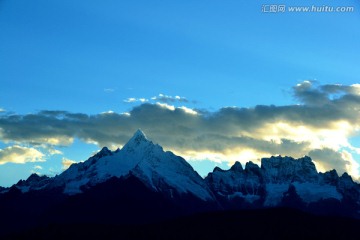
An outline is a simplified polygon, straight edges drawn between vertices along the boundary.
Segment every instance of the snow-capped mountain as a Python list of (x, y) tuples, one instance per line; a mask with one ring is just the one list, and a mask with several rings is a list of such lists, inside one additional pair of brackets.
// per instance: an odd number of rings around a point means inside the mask
[(290, 188), (293, 188), (306, 206), (319, 201), (328, 200), (334, 200), (340, 203), (347, 199), (359, 205), (360, 189), (359, 185), (352, 180), (350, 176), (345, 172), (340, 178), (335, 170), (324, 173), (318, 173), (312, 160), (306, 156), (297, 160), (290, 157), (286, 157), (276, 156), (278, 157), (264, 158), (261, 161), (261, 168), (251, 162), (247, 163), (244, 170), (238, 161), (230, 169), (225, 171), (216, 167), (212, 173), (209, 173), (205, 180), (216, 195), (220, 197), (224, 197), (230, 200), (236, 197), (250, 203), (258, 200), (262, 201), (261, 205), (265, 207), (270, 207), (281, 206), (283, 200)]
[[(0, 188), (0, 225), (0, 235), (41, 226), (72, 224), (76, 226), (86, 223), (97, 224), (125, 224), (126, 228), (131, 224), (146, 224), (181, 217), (196, 216), (195, 213), (213, 214), (211, 213), (229, 214), (231, 220), (223, 225), (227, 227), (235, 222), (233, 213), (238, 214), (237, 210), (257, 208), (253, 215), (244, 212), (247, 217), (256, 219), (256, 223), (261, 222), (253, 216), (262, 216), (266, 219), (272, 219), (285, 211), (285, 216), (295, 216), (291, 213), (287, 215), (289, 209), (295, 208), (313, 214), (344, 216), (360, 219), (360, 186), (346, 173), (339, 177), (335, 170), (322, 173), (318, 173), (314, 164), (308, 156), (298, 159), (280, 156), (261, 159), (261, 167), (251, 162), (246, 163), (244, 167), (237, 161), (229, 170), (223, 170), (217, 167), (204, 179), (181, 157), (164, 151), (162, 147), (147, 139), (144, 133), (138, 130), (122, 149), (111, 151), (106, 147), (84, 162), (73, 164), (61, 174), (51, 178), (33, 174), (26, 180), (21, 180), (10, 188)], [(309, 217), (313, 224), (319, 222), (317, 216)], [(304, 212), (294, 214), (302, 219)], [(268, 216), (269, 207), (275, 212)], [(269, 220), (263, 222), (263, 227), (268, 225)], [(235, 210), (237, 211), (218, 211), (220, 210)], [(249, 222), (244, 219), (243, 224)]]
[(191, 194), (205, 201), (215, 201), (214, 196), (209, 188), (203, 180), (183, 158), (175, 155), (171, 152), (165, 152), (162, 147), (147, 139), (144, 133), (139, 129), (122, 149), (113, 152), (105, 147), (95, 155), (84, 162), (71, 165), (68, 169), (61, 174), (55, 177), (47, 186), (47, 188), (63, 187), (66, 194), (74, 194), (81, 193), (82, 189), (89, 188), (98, 184), (106, 181), (113, 177), (122, 177), (135, 176), (151, 189), (158, 192), (162, 192), (172, 198), (174, 194)]
[[(33, 174), (26, 180), (21, 180), (11, 188), (24, 193), (47, 191), (55, 191), (67, 196), (79, 195), (100, 185), (110, 183), (113, 178), (126, 183), (126, 179), (133, 179), (128, 182), (139, 182), (149, 191), (160, 195), (173, 202), (188, 204), (195, 204), (208, 202), (215, 209), (234, 209), (271, 207), (284, 206), (289, 206), (289, 202), (296, 203), (295, 207), (314, 211), (324, 206), (342, 211), (352, 212), (351, 216), (360, 217), (360, 188), (346, 172), (340, 178), (335, 170), (324, 173), (318, 173), (314, 164), (309, 156), (297, 159), (279, 156), (261, 159), (261, 167), (251, 162), (247, 162), (244, 169), (238, 161), (228, 170), (223, 170), (217, 167), (204, 179), (181, 157), (175, 155), (171, 152), (165, 152), (162, 147), (149, 140), (142, 131), (138, 130), (122, 149), (111, 151), (106, 147), (84, 162), (73, 164), (65, 171), (59, 175), (52, 178)], [(9, 192), (9, 189), (0, 189), (0, 194)], [(117, 188), (110, 191), (117, 191)]]
[(216, 166), (212, 173), (209, 173), (205, 180), (215, 194), (225, 197), (228, 199), (236, 198), (241, 198), (248, 202), (252, 203), (255, 201), (260, 199), (263, 192), (263, 180), (261, 172), (259, 167), (255, 164), (251, 162), (247, 163), (244, 170), (239, 162), (237, 162), (228, 170), (223, 170)]

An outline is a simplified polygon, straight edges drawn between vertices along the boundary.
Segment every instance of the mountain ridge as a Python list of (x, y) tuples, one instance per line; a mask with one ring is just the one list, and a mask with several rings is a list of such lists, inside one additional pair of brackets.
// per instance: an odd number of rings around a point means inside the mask
[(150, 141), (142, 131), (138, 130), (122, 148), (111, 152), (106, 146), (86, 161), (73, 164), (61, 174), (51, 178), (34, 174), (25, 180), (21, 180), (9, 188), (0, 188), (0, 211), (11, 220), (14, 215), (24, 220), (9, 221), (5, 216), (1, 222), (10, 229), (17, 224), (23, 227), (48, 222), (60, 223), (70, 221), (81, 223), (85, 221), (96, 222), (100, 219), (115, 223), (137, 222), (141, 223), (204, 212), (231, 211), (285, 207), (293, 208), (313, 214), (343, 216), (360, 219), (360, 186), (346, 173), (339, 176), (335, 170), (319, 173), (310, 157), (305, 156), (298, 159), (286, 156), (275, 156), (261, 159), (261, 167), (250, 161), (243, 166), (237, 161), (227, 171), (217, 167), (203, 179), (184, 158), (163, 150), (161, 146)]
[[(155, 191), (163, 192), (171, 196), (176, 191), (181, 194), (190, 193), (203, 200), (217, 201), (215, 195), (243, 198), (243, 200), (252, 202), (264, 198), (265, 206), (275, 206), (279, 204), (283, 194), (287, 191), (290, 184), (296, 188), (303, 200), (308, 203), (323, 198), (333, 198), (341, 200), (345, 195), (355, 201), (360, 195), (360, 186), (346, 173), (339, 177), (335, 169), (324, 173), (317, 172), (316, 168), (310, 157), (306, 156), (296, 159), (286, 156), (275, 156), (261, 159), (261, 167), (251, 161), (246, 163), (244, 169), (240, 162), (236, 162), (227, 171), (217, 167), (203, 179), (185, 160), (169, 151), (165, 152), (161, 146), (150, 141), (139, 128), (121, 150), (111, 151), (105, 146), (100, 151), (86, 161), (73, 164), (62, 173), (52, 178), (32, 174), (27, 180), (21, 180), (12, 186), (17, 188), (24, 193), (34, 190), (62, 188), (65, 194), (71, 195), (83, 193), (83, 189), (90, 188), (113, 177), (123, 177), (134, 176), (141, 180), (147, 186)], [(278, 199), (271, 199), (264, 196), (264, 192), (270, 193)], [(6, 192), (8, 188), (3, 188), (1, 192)]]
[[(165, 152), (161, 146), (147, 139), (145, 134), (141, 130), (137, 130), (133, 136), (124, 146), (123, 148), (115, 151), (110, 151), (107, 147), (103, 147), (100, 151), (86, 161), (73, 164), (66, 170), (53, 178), (46, 177), (47, 181), (42, 181), (43, 186), (31, 186), (23, 187), (19, 183), (14, 185), (25, 193), (31, 189), (38, 190), (43, 188), (48, 189), (59, 187), (64, 188), (64, 193), (69, 195), (80, 194), (85, 189), (106, 181), (112, 177), (127, 177), (131, 175), (139, 178), (142, 182), (155, 191), (166, 192), (171, 196), (176, 190), (181, 194), (190, 193), (203, 200), (210, 200), (215, 201), (213, 194), (200, 176), (184, 158), (175, 155), (169, 151)], [(30, 183), (29, 179), (24, 181)]]

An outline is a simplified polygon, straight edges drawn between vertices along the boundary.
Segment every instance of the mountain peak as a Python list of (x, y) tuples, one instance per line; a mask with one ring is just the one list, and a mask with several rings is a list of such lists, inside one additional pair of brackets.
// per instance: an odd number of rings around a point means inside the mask
[(111, 152), (107, 147), (103, 147), (99, 152), (100, 153), (107, 153)]
[(240, 162), (236, 161), (232, 167), (230, 169), (234, 171), (240, 172), (244, 170), (243, 169), (242, 166)]
[(130, 140), (128, 141), (130, 142), (134, 141), (136, 142), (147, 141), (147, 138), (144, 132), (140, 129), (138, 129), (134, 134)]
[(137, 146), (141, 145), (141, 143), (151, 142), (147, 139), (147, 138), (145, 134), (142, 130), (138, 129), (126, 144), (126, 145), (131, 146)]
[(100, 151), (93, 156), (93, 158), (98, 159), (99, 159), (106, 156), (112, 155), (112, 153), (107, 147), (103, 147)]
[(139, 128), (139, 130), (138, 128), (134, 134), (135, 135), (142, 136), (146, 137), (145, 133)]
[[(148, 148), (152, 146), (155, 146), (152, 141), (148, 140), (144, 132), (139, 129), (138, 129), (130, 139), (124, 146), (122, 150), (129, 151), (135, 151), (135, 149), (137, 149), (136, 151), (142, 151), (146, 148)], [(139, 149), (144, 149), (142, 150)]]

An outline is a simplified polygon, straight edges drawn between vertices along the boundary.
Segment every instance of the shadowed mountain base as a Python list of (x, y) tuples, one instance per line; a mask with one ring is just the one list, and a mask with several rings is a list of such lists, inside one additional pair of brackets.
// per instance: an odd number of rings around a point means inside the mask
[(242, 211), (235, 211), (204, 213), (180, 218), (169, 221), (157, 223), (141, 225), (128, 225), (124, 224), (116, 225), (90, 224), (54, 224), (10, 236), (6, 239), (358, 239), (358, 229), (360, 225), (360, 221), (346, 218), (317, 216), (290, 209), (282, 208), (276, 209), (269, 209)]

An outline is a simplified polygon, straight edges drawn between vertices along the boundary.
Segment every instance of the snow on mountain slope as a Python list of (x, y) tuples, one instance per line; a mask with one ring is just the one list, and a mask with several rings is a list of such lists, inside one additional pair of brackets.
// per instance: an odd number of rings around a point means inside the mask
[(142, 180), (146, 184), (158, 191), (167, 192), (172, 198), (172, 191), (176, 191), (179, 193), (190, 193), (198, 197), (203, 200), (214, 200), (212, 192), (202, 179), (183, 158), (177, 156), (170, 152), (166, 152), (162, 155), (153, 156), (147, 160), (140, 161), (132, 171), (130, 172), (135, 176)]
[(295, 186), (297, 192), (302, 199), (304, 201), (308, 203), (318, 201), (321, 199), (326, 199), (333, 198), (338, 200), (342, 200), (342, 195), (338, 192), (335, 186), (319, 184), (317, 183), (311, 183), (309, 182), (303, 183), (296, 182), (292, 184)]
[[(237, 161), (229, 170), (223, 170), (217, 167), (204, 179), (181, 157), (175, 155), (171, 152), (165, 152), (162, 147), (148, 140), (143, 132), (138, 130), (121, 150), (111, 151), (105, 147), (86, 161), (74, 164), (61, 174), (52, 178), (33, 174), (26, 180), (19, 181), (14, 187), (25, 193), (34, 190), (51, 190), (56, 188), (66, 194), (71, 195), (81, 193), (85, 190), (104, 182), (113, 177), (135, 177), (151, 190), (158, 192), (171, 199), (178, 200), (192, 199), (193, 196), (201, 200), (214, 202), (221, 205), (232, 207), (245, 203), (257, 207), (267, 207), (278, 206), (284, 203), (284, 196), (289, 193), (290, 187), (302, 201), (306, 205), (326, 199), (337, 200), (341, 202), (354, 204), (360, 208), (360, 185), (354, 182), (346, 172), (340, 178), (335, 170), (324, 173), (318, 173), (310, 157), (296, 158), (276, 156), (278, 157), (263, 158), (261, 167), (251, 162), (246, 163), (245, 168)], [(10, 188), (0, 189), (0, 193), (6, 193)]]
[(263, 174), (264, 178), (267, 183), (288, 183), (296, 181), (297, 182), (317, 182), (319, 177), (315, 167), (315, 166), (310, 157), (305, 156), (296, 160), (294, 158), (285, 156), (285, 157), (278, 156), (276, 157), (273, 156), (269, 158), (265, 158), (261, 159), (261, 169), (263, 170)]
[(241, 198), (250, 203), (260, 199), (263, 192), (262, 176), (261, 175), (260, 168), (255, 164), (251, 162), (247, 163), (244, 170), (239, 162), (237, 162), (228, 170), (223, 170), (216, 166), (212, 173), (209, 173), (205, 180), (212, 190), (220, 196), (225, 197), (231, 200), (235, 198)]
[(130, 174), (134, 175), (155, 191), (168, 192), (176, 191), (181, 194), (187, 193), (191, 193), (203, 200), (214, 200), (213, 194), (203, 180), (183, 158), (177, 156), (170, 152), (164, 152), (162, 147), (148, 140), (142, 131), (138, 130), (134, 135), (122, 149), (112, 152), (106, 148), (104, 148), (94, 156), (85, 162), (71, 165), (71, 167), (55, 178), (50, 187), (60, 186), (64, 186), (64, 193), (71, 194), (82, 193), (81, 187), (90, 187), (107, 180), (112, 177), (128, 176)]
[(223, 170), (218, 167), (215, 167), (212, 173), (208, 173), (210, 174), (204, 179), (207, 181), (208, 185), (210, 185), (214, 191), (218, 193), (225, 194), (233, 192), (239, 192), (243, 189), (245, 180), (245, 175), (243, 174), (244, 170), (239, 162), (237, 162), (228, 170)]
[(221, 196), (231, 199), (235, 196), (242, 198), (246, 201), (249, 197), (254, 198), (254, 196), (259, 197), (264, 196), (264, 206), (270, 207), (279, 205), (284, 197), (284, 193), (288, 191), (290, 185), (294, 186), (299, 197), (306, 203), (316, 202), (322, 199), (336, 199), (340, 201), (343, 199), (344, 195), (351, 199), (355, 200), (359, 198), (360, 194), (360, 190), (359, 185), (353, 182), (350, 176), (345, 174), (339, 178), (335, 170), (324, 173), (318, 173), (310, 157), (305, 157), (297, 159), (285, 156), (286, 157), (276, 156), (278, 157), (264, 158), (261, 160), (262, 164), (260, 169), (256, 164), (249, 162), (246, 165), (245, 170), (242, 169), (241, 164), (237, 162), (228, 170), (222, 170), (216, 167), (212, 173), (209, 173), (205, 180), (213, 191)]

